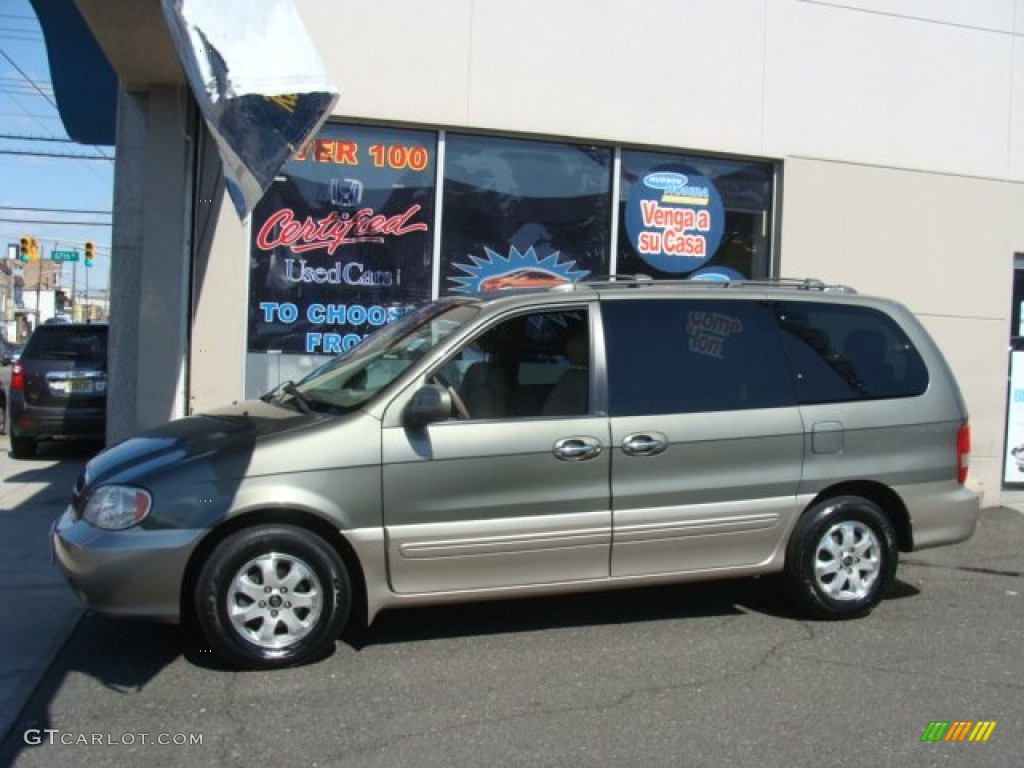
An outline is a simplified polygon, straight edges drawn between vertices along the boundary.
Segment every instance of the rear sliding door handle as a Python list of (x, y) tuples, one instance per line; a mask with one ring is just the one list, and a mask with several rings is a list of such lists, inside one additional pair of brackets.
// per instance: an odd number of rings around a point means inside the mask
[(667, 449), (669, 442), (667, 436), (656, 432), (636, 433), (628, 435), (622, 440), (621, 446), (624, 453), (634, 456), (651, 456), (659, 454)]
[(596, 438), (582, 436), (584, 437), (572, 437), (560, 439), (555, 443), (553, 451), (556, 458), (565, 461), (581, 461), (591, 459), (600, 455), (602, 448), (600, 441)]

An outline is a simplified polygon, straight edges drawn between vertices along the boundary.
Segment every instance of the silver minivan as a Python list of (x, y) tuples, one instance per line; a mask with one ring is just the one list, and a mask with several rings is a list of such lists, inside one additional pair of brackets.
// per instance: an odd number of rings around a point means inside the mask
[(287, 382), (262, 398), (173, 422), (112, 447), (89, 462), (51, 538), (56, 560), (80, 596), (99, 613), (195, 623), (211, 649), (236, 667), (273, 667), (306, 662), (329, 653), (356, 605), (369, 621), (384, 608), (779, 573), (797, 609), (816, 618), (841, 618), (865, 614), (877, 604), (894, 578), (899, 553), (965, 540), (975, 529), (980, 499), (965, 486), (969, 454), (968, 412), (949, 367), (919, 322), (899, 303), (812, 281), (709, 283), (615, 280), (442, 299), (411, 312), (296, 383)]

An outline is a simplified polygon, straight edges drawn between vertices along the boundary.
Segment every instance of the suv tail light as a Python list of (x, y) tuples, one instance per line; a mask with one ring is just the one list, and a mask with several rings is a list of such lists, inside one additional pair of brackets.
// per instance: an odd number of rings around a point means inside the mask
[(11, 374), (10, 387), (12, 392), (23, 392), (25, 383), (24, 372), (24, 367), (20, 361), (14, 363), (12, 367)]
[(963, 423), (959, 428), (956, 441), (957, 461), (957, 481), (961, 486), (966, 482), (970, 460), (970, 429), (968, 423)]

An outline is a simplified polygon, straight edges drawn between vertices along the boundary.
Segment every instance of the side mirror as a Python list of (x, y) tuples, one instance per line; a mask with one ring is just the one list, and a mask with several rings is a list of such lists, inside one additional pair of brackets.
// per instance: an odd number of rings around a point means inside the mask
[(403, 424), (408, 427), (422, 427), (429, 424), (449, 419), (452, 413), (452, 400), (450, 394), (445, 388), (438, 385), (429, 384), (421, 387), (413, 395), (403, 412)]

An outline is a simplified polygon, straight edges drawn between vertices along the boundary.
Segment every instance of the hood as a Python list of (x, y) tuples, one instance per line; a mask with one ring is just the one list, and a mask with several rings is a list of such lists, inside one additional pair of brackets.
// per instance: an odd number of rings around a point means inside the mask
[(326, 421), (328, 417), (314, 414), (306, 415), (284, 407), (256, 400), (243, 402), (227, 407), (177, 420), (143, 432), (104, 451), (90, 461), (85, 469), (84, 486), (106, 481), (129, 482), (172, 466), (181, 467), (202, 457), (213, 457), (220, 470), (216, 474), (222, 477), (236, 477), (242, 474), (257, 444), (269, 437), (291, 432)]

